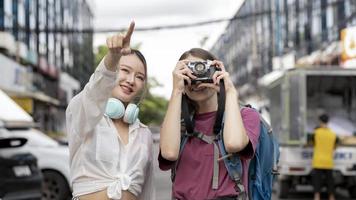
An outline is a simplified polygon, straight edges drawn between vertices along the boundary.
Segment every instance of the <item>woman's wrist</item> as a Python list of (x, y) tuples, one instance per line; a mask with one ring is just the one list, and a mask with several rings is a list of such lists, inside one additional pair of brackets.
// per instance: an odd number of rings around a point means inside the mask
[(104, 59), (104, 63), (108, 70), (113, 71), (117, 71), (117, 66), (119, 61), (121, 57), (121, 56), (119, 53), (118, 55), (114, 55), (110, 52), (108, 52)]
[(230, 91), (226, 91), (226, 100), (231, 102), (232, 101), (236, 101), (238, 104), (239, 100), (239, 96), (237, 90), (233, 88), (233, 89), (228, 90)]
[(238, 98), (238, 94), (237, 90), (233, 87), (231, 88), (229, 88), (229, 89), (225, 91), (227, 97), (229, 94), (229, 96), (233, 96), (237, 98)]
[(183, 94), (184, 90), (185, 89), (181, 90), (183, 89), (173, 89), (171, 96), (174, 97), (181, 96)]

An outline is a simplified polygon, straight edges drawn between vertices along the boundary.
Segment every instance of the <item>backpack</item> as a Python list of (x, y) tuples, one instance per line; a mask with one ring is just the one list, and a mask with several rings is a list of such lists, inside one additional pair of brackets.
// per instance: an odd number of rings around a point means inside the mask
[[(242, 183), (242, 166), (240, 158), (237, 154), (228, 154), (224, 146), (223, 139), (223, 121), (225, 106), (225, 90), (224, 85), (221, 81), (220, 86), (220, 91), (218, 97), (218, 108), (216, 120), (214, 126), (214, 136), (208, 136), (202, 133), (194, 131), (194, 121), (189, 113), (189, 109), (187, 103), (187, 97), (183, 94), (182, 103), (183, 122), (181, 132), (182, 130), (179, 155), (174, 167), (172, 169), (171, 178), (174, 183), (176, 169), (179, 164), (180, 157), (186, 143), (190, 137), (195, 137), (200, 139), (207, 143), (214, 145), (214, 157), (212, 186), (213, 190), (218, 188), (218, 181), (219, 167), (218, 162), (223, 160), (228, 173), (230, 177), (235, 183), (235, 189), (239, 194), (238, 199), (245, 200), (245, 199), (256, 200), (270, 200), (272, 197), (272, 189), (274, 180), (277, 174), (278, 174), (277, 167), (279, 156), (279, 145), (277, 140), (273, 134), (272, 130), (269, 124), (260, 115), (260, 134), (255, 151), (254, 157), (250, 160), (250, 164), (248, 170), (248, 195)], [(242, 109), (246, 107), (252, 108), (248, 105), (241, 105)], [(219, 159), (219, 150), (222, 156)]]

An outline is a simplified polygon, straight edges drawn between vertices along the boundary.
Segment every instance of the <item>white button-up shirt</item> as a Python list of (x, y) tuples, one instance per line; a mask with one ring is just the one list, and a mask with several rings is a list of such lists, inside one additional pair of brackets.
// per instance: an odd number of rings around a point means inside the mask
[(141, 200), (154, 200), (153, 174), (153, 147), (152, 136), (150, 130), (138, 120), (129, 126), (129, 136), (128, 145), (123, 143), (111, 119), (104, 115), (105, 107), (108, 99), (111, 95), (111, 93), (116, 84), (117, 73), (107, 70), (102, 60), (83, 90), (71, 100), (66, 111), (66, 118), (70, 155), (71, 182), (73, 189), (73, 197), (96, 192), (107, 188), (107, 194), (110, 199), (120, 199), (122, 190), (127, 190), (135, 195)]

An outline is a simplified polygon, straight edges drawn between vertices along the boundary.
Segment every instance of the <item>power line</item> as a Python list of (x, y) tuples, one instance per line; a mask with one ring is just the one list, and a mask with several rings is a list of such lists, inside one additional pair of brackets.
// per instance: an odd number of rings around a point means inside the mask
[[(177, 24), (169, 25), (165, 25), (146, 27), (136, 27), (134, 32), (144, 32), (161, 30), (182, 29), (186, 28), (197, 27), (212, 24), (226, 22), (230, 22), (237, 20), (242, 20), (247, 19), (251, 17), (257, 17), (263, 15), (269, 15), (273, 14), (282, 15), (285, 13), (284, 12), (276, 13), (276, 11), (274, 10), (267, 9), (259, 12), (251, 12), (247, 14), (241, 15), (236, 15), (231, 18), (224, 18), (208, 20), (198, 22)], [(84, 29), (62, 28), (49, 28), (47, 27), (38, 29), (38, 27), (31, 29), (23, 27), (5, 27), (1, 30), (9, 31), (16, 31), (28, 33), (33, 33), (37, 34), (45, 32), (46, 33), (57, 33), (66, 34), (89, 33), (105, 33), (122, 32), (126, 31), (127, 27), (95, 29), (91, 28)], [(344, 19), (343, 24), (355, 17), (356, 13), (352, 13), (352, 15)], [(308, 4), (304, 6), (299, 10), (306, 10), (309, 8), (315, 8)], [(339, 2), (343, 0), (336, 0), (338, 1), (328, 4), (334, 6)]]
[[(263, 11), (265, 12), (254, 13), (246, 14), (248, 15), (237, 16), (230, 18), (225, 18), (209, 20), (201, 21), (200, 22), (188, 23), (169, 25), (154, 26), (148, 27), (137, 27), (135, 28), (135, 32), (143, 32), (160, 30), (181, 29), (186, 28), (197, 27), (212, 24), (226, 22), (230, 22), (236, 20), (240, 20), (248, 18), (253, 16), (257, 16), (269, 13), (271, 11)], [(62, 28), (44, 28), (40, 29), (36, 28), (32, 29), (21, 27), (16, 27), (14, 28), (10, 27), (6, 27), (3, 29), (7, 31), (11, 31), (15, 30), (23, 32), (40, 33), (44, 32), (49, 33), (59, 33), (63, 34), (82, 33), (103, 33), (122, 32), (126, 31), (126, 27), (124, 28), (114, 28), (94, 29), (90, 28), (88, 29), (84, 29), (78, 30), (80, 29)]]
[[(51, 33), (59, 33), (63, 34), (68, 33), (68, 34), (75, 33), (105, 33), (118, 32), (122, 32), (126, 31), (126, 28), (110, 28), (94, 29), (88, 28), (90, 29), (84, 29), (78, 30), (80, 29), (60, 28), (55, 28), (31, 29), (27, 29), (22, 27), (18, 27), (17, 30), (18, 31), (36, 33), (40, 33), (44, 32)], [(135, 32), (143, 32), (160, 30), (179, 29), (186, 28), (195, 27), (212, 24), (216, 23), (220, 23), (225, 21), (229, 21), (232, 19), (226, 18), (223, 19), (211, 20), (186, 24), (166, 25), (159, 26), (145, 27), (135, 27)], [(4, 28), (5, 31), (12, 31), (17, 28), (5, 27), (7, 28)]]

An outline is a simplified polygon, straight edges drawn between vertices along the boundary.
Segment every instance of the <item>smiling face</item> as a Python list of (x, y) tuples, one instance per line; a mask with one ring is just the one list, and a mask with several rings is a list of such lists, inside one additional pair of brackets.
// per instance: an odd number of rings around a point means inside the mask
[(136, 54), (129, 54), (131, 55), (122, 56), (120, 60), (119, 65), (118, 81), (116, 87), (113, 89), (112, 94), (113, 97), (119, 99), (124, 103), (128, 103), (133, 101), (138, 95), (140, 95), (144, 88), (145, 87), (146, 79), (145, 67), (142, 61), (138, 58)]
[[(198, 102), (205, 101), (211, 98), (216, 94), (216, 90), (210, 87), (201, 87), (200, 83), (198, 83), (190, 86), (186, 85), (185, 87), (185, 91), (188, 97), (192, 100)], [(189, 56), (185, 58), (185, 60), (194, 61), (206, 61), (204, 59), (190, 55)]]

